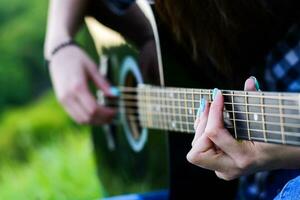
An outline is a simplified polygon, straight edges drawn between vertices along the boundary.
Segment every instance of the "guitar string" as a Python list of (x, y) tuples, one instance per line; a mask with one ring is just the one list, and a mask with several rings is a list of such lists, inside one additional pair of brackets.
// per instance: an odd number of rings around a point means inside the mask
[[(148, 128), (152, 128), (153, 129), (157, 128), (171, 130), (183, 131), (187, 133), (193, 133), (195, 132), (194, 129), (187, 129), (183, 130), (180, 128), (171, 129), (171, 128), (163, 126), (159, 126), (162, 124), (157, 123), (158, 126), (157, 126), (149, 127), (145, 126)], [(248, 129), (237, 127), (236, 128), (237, 130), (248, 131), (263, 132), (263, 130), (250, 128)], [(281, 135), (281, 131), (267, 130), (267, 134), (271, 136), (272, 135), (276, 135), (280, 136)], [(300, 133), (294, 133), (288, 132), (284, 134), (287, 136), (298, 137), (300, 137)], [(135, 122), (138, 120), (133, 118), (136, 116), (132, 116), (132, 119), (128, 119), (128, 121), (132, 121)], [(229, 125), (225, 125), (225, 128), (232, 129), (235, 127)], [(239, 137), (237, 139), (241, 137), (244, 135), (239, 135)], [(244, 137), (246, 137), (246, 139), (248, 139), (248, 135)], [(282, 140), (277, 140), (280, 142), (282, 142)], [(262, 136), (260, 139), (264, 139)], [(267, 140), (271, 139), (273, 138), (269, 138)], [(255, 136), (251, 136), (251, 138), (253, 137)], [(190, 131), (192, 132), (189, 132)]]
[[(258, 112), (249, 111), (245, 112), (246, 111), (240, 111), (236, 109), (234, 110), (236, 111), (226, 110), (224, 111), (227, 112), (235, 114), (250, 114), (259, 116), (272, 117), (283, 117), (287, 119), (291, 119), (300, 120), (299, 114), (289, 113), (291, 114), (282, 113), (284, 114), (276, 113), (265, 113), (267, 112), (261, 113), (260, 111)], [(116, 108), (120, 105), (121, 105), (125, 108), (147, 108), (151, 107), (147, 104), (141, 105), (141, 101), (139, 106), (136, 102), (128, 101), (121, 101), (123, 102), (119, 102), (116, 104), (112, 104), (112, 102), (106, 106), (114, 107), (113, 106), (117, 107)], [(169, 108), (176, 109), (179, 111), (183, 109), (187, 109), (194, 111), (194, 112), (198, 110), (196, 109), (192, 110), (194, 108), (189, 107), (179, 106), (165, 105), (167, 104), (161, 105), (163, 104), (157, 104), (153, 105), (152, 103), (152, 107), (154, 108), (156, 107), (162, 109), (167, 109)], [(175, 115), (180, 115), (185, 116), (185, 114), (177, 114)], [(257, 106), (257, 107), (261, 108), (258, 106)], [(169, 114), (172, 115), (172, 113)]]
[[(231, 90), (219, 90), (222, 91), (223, 96), (233, 96), (242, 97), (247, 96), (245, 97), (269, 98), (277, 100), (277, 99), (288, 100), (294, 100), (298, 101), (299, 93), (293, 93), (283, 92), (280, 94), (286, 94), (291, 96), (281, 95), (280, 96), (278, 91), (277, 95), (270, 95), (272, 94), (276, 94), (276, 92), (271, 92), (251, 91)], [(161, 88), (157, 87), (147, 87), (150, 91), (151, 92), (155, 93), (159, 92), (164, 93), (179, 93), (177, 94), (187, 93), (191, 95), (193, 93), (192, 92), (188, 90), (194, 90), (193, 94), (204, 95), (212, 95), (213, 91), (214, 90), (208, 89), (199, 89), (187, 88), (189, 89), (179, 88), (165, 87)], [(123, 93), (130, 92), (146, 92), (143, 87), (125, 87), (121, 86), (117, 88)], [(231, 94), (232, 91), (236, 93)], [(241, 94), (235, 94), (237, 93), (243, 93)], [(255, 95), (257, 94), (263, 94), (261, 95)]]
[[(299, 106), (287, 105), (282, 105), (282, 107), (278, 106), (280, 105), (272, 104), (258, 104), (248, 103), (247, 106), (258, 107), (262, 107), (260, 106), (271, 108), (279, 108), (295, 110), (299, 110), (300, 107)], [(133, 97), (129, 95), (121, 95), (121, 96), (120, 100), (142, 100), (145, 98), (141, 96), (139, 97)], [(190, 99), (185, 100), (170, 98), (165, 98), (163, 97), (164, 100), (166, 100), (178, 102), (182, 103), (186, 101), (187, 102), (193, 103), (197, 103), (198, 101), (189, 100)], [(245, 104), (241, 102), (236, 102), (232, 103), (231, 101), (226, 101), (226, 98), (224, 102), (224, 103), (228, 105), (234, 105), (245, 106)], [(157, 99), (151, 98), (155, 101)], [(129, 102), (131, 101), (127, 101)], [(199, 101), (200, 102), (200, 99)], [(297, 102), (298, 104), (298, 101)]]
[[(277, 126), (281, 127), (281, 124), (277, 124), (280, 122), (272, 122), (268, 121), (264, 123), (260, 122), (262, 121), (246, 120), (241, 118), (237, 118), (237, 116), (235, 119), (228, 117), (227, 117), (223, 119), (225, 120), (229, 120), (233, 122), (235, 121), (237, 122), (254, 123), (263, 125), (268, 125)], [(289, 123), (285, 122), (283, 126), (286, 128), (300, 128), (300, 124), (299, 126), (298, 123), (292, 124), (294, 123)], [(133, 109), (129, 109), (128, 111), (119, 111), (120, 114), (134, 114), (139, 115), (140, 113)], [(161, 112), (149, 112), (146, 114), (150, 114), (154, 116), (160, 115), (163, 113)], [(171, 118), (172, 117), (179, 117), (183, 115), (176, 114), (174, 116), (173, 114), (167, 115), (167, 114), (165, 115)], [(179, 123), (188, 124), (194, 124), (194, 122), (183, 122), (175, 121), (175, 122)], [(184, 115), (185, 118), (186, 116), (186, 119), (195, 117), (193, 116), (195, 115)], [(167, 122), (170, 123), (174, 121), (174, 120), (171, 120)]]
[[(251, 105), (254, 106), (261, 107), (261, 105), (259, 106), (256, 104)], [(259, 114), (261, 113), (254, 113), (252, 112), (252, 114), (260, 115)], [(242, 113), (251, 113), (251, 112), (239, 112)], [(279, 115), (273, 114), (273, 116), (277, 116)], [(253, 121), (251, 121), (257, 123), (259, 122)], [(286, 126), (290, 124), (286, 123)], [(160, 97), (160, 101), (162, 98), (163, 97)], [(242, 104), (240, 103), (235, 103), (238, 104)], [(210, 94), (212, 93), (208, 93), (206, 94)], [(228, 111), (226, 112), (230, 112), (232, 111)], [(167, 114), (169, 113), (165, 113), (163, 114)], [(244, 120), (246, 123), (247, 121), (246, 119), (246, 121)], [(250, 121), (248, 120), (248, 122), (252, 122)], [(157, 94), (157, 93), (158, 92), (154, 93)], [(175, 100), (173, 99), (172, 99), (173, 101)], [(180, 107), (181, 109), (183, 108), (181, 107)], [(292, 108), (290, 107), (289, 107), (290, 109)], [(122, 98), (125, 99), (127, 98)], [(168, 98), (163, 98), (166, 99)], [(233, 103), (228, 103), (231, 104)], [(277, 106), (272, 106), (275, 107)], [(232, 120), (234, 119), (229, 119)], [(161, 93), (163, 93), (162, 91)], [(179, 99), (178, 101), (180, 101)], [(184, 102), (186, 102), (185, 100)], [(132, 98), (132, 95), (131, 96)], [(282, 115), (281, 116), (282, 118)]]
[[(279, 98), (276, 96), (275, 96), (276, 98), (281, 99), (296, 100), (292, 98)], [(265, 97), (271, 98), (271, 96), (254, 96), (256, 97), (263, 98), (261, 97), (265, 98), (267, 98)], [(253, 104), (253, 106), (261, 107), (261, 105), (259, 106), (256, 105), (258, 104)], [(207, 92), (206, 94), (211, 95), (211, 92)], [(278, 134), (280, 135), (281, 133), (282, 132), (278, 133), (279, 131), (277, 132), (273, 132)], [(278, 140), (280, 144), (281, 142), (282, 144), (282, 140)], [(290, 108), (288, 109), (292, 109), (291, 107), (293, 106), (291, 106), (287, 108), (286, 109)], [(262, 130), (254, 130), (257, 131), (262, 132)], [(263, 139), (261, 138), (257, 138), (262, 141)], [(202, 94), (198, 94), (200, 95), (204, 95), (204, 93), (200, 93)], [(235, 95), (238, 96), (245, 96), (243, 95)], [(296, 135), (292, 133), (294, 137)], [(234, 103), (237, 104), (242, 104), (240, 103)], [(236, 127), (238, 128), (236, 129), (242, 129), (240, 128)], [(275, 107), (276, 107), (276, 105), (272, 106)], [(256, 114), (260, 114), (258, 113), (253, 113)], [(225, 92), (223, 95), (225, 96)], [(227, 96), (231, 96), (233, 95), (229, 95)], [(269, 134), (270, 134), (270, 130), (269, 132), (268, 130)], [(248, 95), (249, 97), (251, 96), (249, 95)], [(253, 96), (252, 94), (251, 98)], [(254, 121), (254, 122), (258, 123), (255, 121)], [(229, 119), (232, 120), (234, 119)], [(172, 100), (174, 100), (173, 98)], [(179, 99), (178, 101), (180, 101)], [(284, 107), (283, 108), (284, 110)], [(271, 131), (272, 132), (274, 131)]]
[[(271, 113), (265, 113), (248, 111), (244, 111), (234, 110), (236, 111), (228, 110), (223, 111), (225, 112), (235, 114), (254, 115), (262, 117), (269, 117), (280, 118), (282, 117), (286, 119), (296, 120), (300, 120), (299, 114), (289, 114)], [(197, 112), (198, 109), (194, 109), (190, 107), (186, 108), (182, 107), (176, 107), (168, 105), (164, 105), (160, 106), (156, 105), (154, 106), (159, 107), (159, 110), (162, 110), (170, 108), (176, 109), (179, 111), (184, 110), (182, 109), (187, 109), (191, 111)], [(151, 107), (148, 105), (138, 105), (140, 106), (132, 105), (123, 106), (126, 108), (138, 108), (142, 109)], [(186, 114), (182, 114), (167, 112), (161, 113), (167, 115), (167, 114), (179, 116), (192, 116), (194, 115)], [(298, 123), (300, 122), (296, 122), (294, 123)], [(152, 108), (154, 108), (153, 105)]]
[[(299, 110), (300, 107), (299, 106), (289, 105), (282, 105), (282, 107), (278, 106), (280, 105), (272, 104), (259, 104), (247, 103), (247, 106), (255, 106), (259, 107), (264, 106), (262, 107), (276, 108), (291, 109), (295, 109)], [(146, 98), (142, 96), (138, 97), (138, 95), (130, 95), (124, 94), (126, 95), (121, 95), (122, 98), (119, 99), (124, 100), (139, 100), (144, 98)], [(178, 99), (171, 98), (167, 98), (161, 97), (165, 100), (180, 102), (184, 102), (184, 101), (193, 103), (198, 102), (200, 102), (200, 100), (197, 101), (193, 100), (185, 99), (187, 100), (182, 100), (178, 98)], [(226, 101), (226, 98), (224, 102), (224, 103), (228, 105), (236, 105), (245, 106), (245, 104), (241, 102), (236, 102), (232, 103), (231, 101)], [(297, 102), (298, 104), (298, 101), (295, 100), (295, 104)], [(263, 96), (262, 97), (263, 99)]]
[[(263, 115), (260, 111), (254, 112), (256, 111), (247, 111), (249, 112), (237, 110), (234, 111), (230, 110), (226, 110), (226, 112), (231, 112), (243, 114), (251, 114), (256, 115), (254, 114), (260, 115), (278, 117), (282, 116), (286, 118), (287, 118), (300, 119), (300, 118), (298, 118), (299, 114), (297, 113), (284, 113), (280, 114), (278, 109), (278, 113), (272, 112), (274, 113), (263, 113)], [(197, 109), (192, 107), (194, 106), (192, 105), (187, 107), (183, 106), (176, 106), (164, 104), (150, 104), (152, 108), (157, 107), (164, 109), (169, 109), (167, 108), (174, 109), (179, 109), (177, 110), (184, 109), (189, 109), (187, 110), (197, 111)], [(120, 101), (118, 104), (114, 104), (110, 103), (106, 105), (109, 106), (118, 106), (119, 104), (122, 105), (127, 108), (136, 108), (141, 107), (139, 108), (147, 107), (151, 107), (148, 105), (137, 105), (137, 103), (136, 102), (128, 101), (122, 101), (122, 104)], [(252, 106), (252, 110), (253, 109), (257, 107), (258, 109), (262, 107), (259, 106)], [(294, 109), (290, 109), (298, 112), (299, 110)], [(225, 102), (225, 105), (233, 105), (231, 104), (226, 104)], [(238, 107), (234, 108), (237, 109), (237, 108)], [(140, 104), (142, 103), (141, 101)]]

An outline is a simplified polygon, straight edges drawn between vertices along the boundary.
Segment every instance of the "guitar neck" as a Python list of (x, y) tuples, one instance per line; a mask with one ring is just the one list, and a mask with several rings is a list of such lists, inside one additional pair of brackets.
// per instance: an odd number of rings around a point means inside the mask
[[(255, 92), (222, 90), (224, 98), (224, 123), (226, 128), (228, 128), (236, 139), (242, 139), (260, 141), (270, 143), (274, 143), (296, 145), (300, 145), (300, 123), (299, 106), (300, 96), (296, 93)], [(138, 119), (142, 127), (188, 133), (194, 133), (193, 125), (196, 118), (196, 114), (200, 103), (201, 98), (205, 98), (208, 102), (212, 101), (212, 90), (208, 89), (195, 89), (151, 86), (147, 85), (142, 85), (137, 88)], [(130, 95), (126, 94), (128, 99)]]

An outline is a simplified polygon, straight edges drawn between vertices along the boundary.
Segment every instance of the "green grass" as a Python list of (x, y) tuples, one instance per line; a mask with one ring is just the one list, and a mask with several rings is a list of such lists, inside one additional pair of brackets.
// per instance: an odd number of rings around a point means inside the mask
[(56, 101), (52, 92), (50, 92), (41, 97), (37, 101), (25, 106), (14, 108), (2, 113), (0, 120), (0, 199), (79, 199), (96, 199), (101, 197), (101, 188), (97, 178), (96, 170), (88, 127), (83, 127), (75, 125), (65, 113)]
[(79, 133), (77, 136), (71, 133), (62, 141), (45, 146), (34, 152), (30, 156), (29, 162), (23, 165), (15, 165), (12, 163), (2, 166), (0, 172), (1, 181), (0, 184), (0, 199), (75, 199), (95, 199), (100, 197), (100, 187), (97, 178), (89, 136), (87, 133)]
[(11, 109), (2, 114), (0, 120), (0, 163), (8, 158), (14, 160), (27, 161), (27, 154), (50, 141), (54, 141), (64, 136), (66, 131), (81, 129), (73, 123), (65, 113), (56, 101), (52, 93), (48, 93), (28, 105)]

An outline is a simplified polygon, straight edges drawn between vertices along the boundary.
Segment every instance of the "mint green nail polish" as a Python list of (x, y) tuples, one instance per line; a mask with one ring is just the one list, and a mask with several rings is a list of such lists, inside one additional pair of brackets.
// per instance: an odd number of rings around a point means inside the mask
[(200, 103), (197, 113), (197, 117), (200, 117), (201, 113), (204, 112), (206, 103), (206, 101), (203, 97), (200, 102)]
[(214, 100), (218, 91), (217, 87), (216, 89), (215, 87), (212, 94), (212, 99)]
[(120, 93), (119, 89), (115, 87), (111, 87), (110, 90), (111, 94), (114, 96), (119, 96), (120, 94)]
[(253, 79), (255, 83), (255, 87), (257, 91), (260, 91), (260, 87), (258, 82), (256, 78), (256, 77), (253, 76), (249, 77)]

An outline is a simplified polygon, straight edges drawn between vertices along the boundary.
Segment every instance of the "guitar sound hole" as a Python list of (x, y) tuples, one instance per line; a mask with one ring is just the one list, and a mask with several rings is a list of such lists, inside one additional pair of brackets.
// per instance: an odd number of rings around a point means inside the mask
[[(139, 118), (138, 109), (137, 92), (133, 90), (131, 91), (126, 93), (125, 104), (124, 102), (125, 108), (125, 113), (126, 119), (128, 123), (132, 137), (136, 140), (138, 140), (139, 139), (142, 128), (141, 129)], [(133, 87), (133, 88), (137, 87), (137, 83), (135, 77), (134, 78), (133, 74), (129, 73), (126, 78), (125, 81), (125, 86), (128, 87)]]

